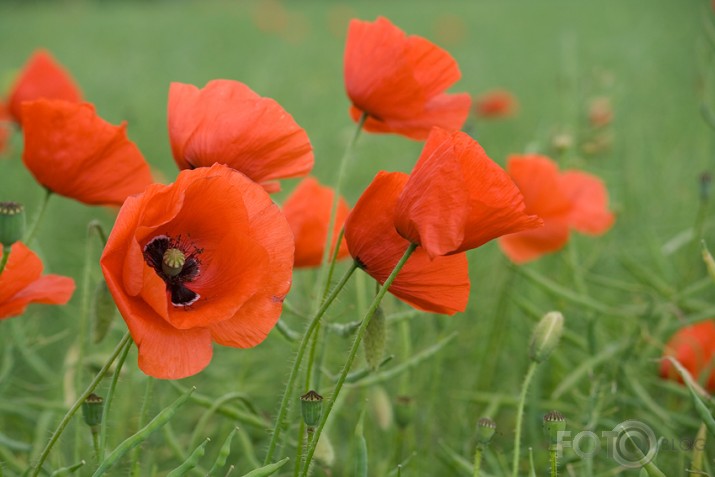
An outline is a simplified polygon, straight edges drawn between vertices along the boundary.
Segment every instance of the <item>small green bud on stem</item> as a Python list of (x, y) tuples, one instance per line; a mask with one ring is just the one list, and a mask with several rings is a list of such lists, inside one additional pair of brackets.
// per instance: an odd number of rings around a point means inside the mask
[(302, 415), (306, 426), (310, 429), (314, 428), (320, 421), (322, 415), (323, 403), (323, 397), (313, 390), (311, 390), (300, 397)]
[(25, 231), (25, 215), (24, 208), (21, 204), (13, 202), (0, 202), (0, 243), (8, 247), (17, 241), (22, 239)]
[(532, 361), (539, 363), (546, 360), (557, 346), (563, 332), (563, 325), (564, 319), (562, 314), (556, 311), (552, 311), (543, 316), (539, 323), (535, 327), (531, 340), (529, 350), (529, 356)]

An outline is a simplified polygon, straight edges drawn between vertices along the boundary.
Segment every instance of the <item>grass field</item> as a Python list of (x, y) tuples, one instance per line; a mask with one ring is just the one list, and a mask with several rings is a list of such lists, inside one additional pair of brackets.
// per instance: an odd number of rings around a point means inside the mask
[[(701, 103), (713, 108), (715, 44), (708, 40), (706, 24), (715, 24), (708, 1), (556, 1), (334, 2), (316, 0), (295, 2), (0, 2), (0, 85), (5, 88), (35, 48), (46, 47), (70, 71), (102, 117), (115, 124), (127, 120), (129, 133), (153, 168), (169, 182), (177, 175), (167, 136), (166, 105), (170, 81), (202, 85), (214, 78), (236, 79), (280, 103), (308, 133), (315, 150), (315, 177), (328, 184), (334, 181), (339, 160), (354, 129), (343, 84), (342, 56), (348, 19), (386, 16), (408, 33), (422, 35), (448, 50), (461, 66), (462, 78), (452, 90), (478, 94), (500, 86), (514, 92), (520, 103), (516, 117), (492, 121), (471, 119), (465, 128), (501, 166), (512, 153), (539, 152), (557, 159), (562, 168), (579, 168), (604, 178), (617, 219), (614, 227), (601, 238), (573, 235), (566, 250), (521, 267), (510, 264), (494, 242), (470, 252), (472, 294), (467, 312), (451, 317), (422, 314), (389, 328), (388, 353), (396, 355), (386, 371), (412, 361), (414, 368), (375, 383), (357, 382), (344, 392), (327, 431), (336, 456), (331, 467), (317, 465), (313, 475), (354, 476), (355, 428), (363, 408), (370, 477), (393, 474), (402, 461), (404, 476), (471, 475), (476, 420), (487, 415), (497, 422), (497, 433), (485, 457), (484, 475), (510, 475), (517, 399), (529, 362), (527, 348), (533, 326), (546, 311), (560, 310), (565, 317), (565, 336), (550, 360), (538, 367), (525, 408), (520, 475), (528, 475), (528, 448), (532, 446), (537, 475), (546, 475), (548, 453), (541, 416), (555, 408), (565, 415), (572, 435), (587, 430), (600, 434), (629, 419), (642, 421), (667, 442), (694, 437), (701, 423), (685, 387), (658, 378), (658, 361), (664, 341), (681, 325), (715, 317), (715, 288), (707, 276), (694, 226), (702, 213), (704, 240), (715, 248), (712, 210), (701, 197), (700, 174), (713, 169), (715, 131), (701, 118)], [(42, 256), (46, 271), (74, 277), (79, 286), (68, 307), (32, 306), (23, 317), (0, 321), (0, 475), (17, 475), (34, 462), (65, 411), (103, 363), (127, 327), (118, 316), (104, 343), (82, 347), (84, 257), (91, 258), (89, 290), (100, 280), (98, 240), (87, 237), (87, 223), (96, 218), (109, 230), (116, 212), (108, 208), (90, 208), (60, 196), (53, 197), (33, 247)], [(211, 365), (200, 374), (177, 382), (181, 388), (193, 386), (210, 404), (225, 398), (230, 410), (239, 410), (246, 419), (190, 401), (168, 425), (144, 442), (135, 458), (118, 462), (114, 475), (163, 475), (180, 464), (205, 437), (212, 438), (200, 465), (209, 468), (231, 428), (239, 427), (228, 462), (237, 466), (232, 475), (243, 475), (261, 463), (296, 346), (275, 330), (264, 343), (251, 351), (217, 347)], [(179, 395), (176, 384), (149, 378), (136, 368), (136, 349), (132, 349), (121, 375), (108, 426), (108, 449), (116, 446)], [(410, 171), (423, 145), (398, 136), (362, 134), (344, 193), (353, 204), (378, 170)], [(21, 163), (22, 133), (14, 134), (9, 155), (0, 158), (0, 199), (23, 202), (31, 216), (44, 192)], [(76, 475), (91, 475), (96, 466), (86, 425), (76, 416), (49, 457), (48, 470), (88, 461)], [(563, 476), (639, 475), (639, 470), (622, 468), (606, 454), (605, 439), (591, 461), (566, 449), (562, 463)], [(372, 285), (362, 277), (345, 291), (328, 319), (339, 322), (354, 320)], [(338, 373), (352, 340), (327, 334), (322, 393), (328, 393), (330, 376)], [(288, 303), (308, 315), (316, 271), (296, 271)], [(659, 451), (654, 462), (668, 476), (683, 475), (691, 465), (691, 451), (679, 447)], [(615, 114), (612, 123), (596, 132), (588, 125), (588, 104), (597, 97), (609, 97)], [(388, 419), (398, 394), (412, 397), (415, 415), (404, 429)], [(283, 454), (292, 461), (276, 475), (292, 475), (299, 416), (295, 405)], [(573, 137), (573, 147), (557, 153), (551, 141), (558, 132)], [(306, 326), (303, 318), (286, 312), (281, 319), (297, 331)], [(422, 362), (409, 360), (448, 338), (449, 342)], [(391, 297), (384, 304), (388, 315), (409, 309)], [(707, 441), (704, 472), (712, 472), (712, 434)], [(279, 204), (298, 181), (284, 181)]]

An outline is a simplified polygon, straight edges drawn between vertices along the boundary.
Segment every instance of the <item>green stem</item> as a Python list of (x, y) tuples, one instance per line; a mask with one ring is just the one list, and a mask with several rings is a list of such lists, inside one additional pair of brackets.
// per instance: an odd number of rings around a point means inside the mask
[(0, 258), (0, 273), (1, 275), (8, 261), (11, 249), (11, 244), (9, 245), (3, 245), (3, 255), (1, 260)]
[(330, 294), (323, 302), (311, 320), (307, 329), (301, 340), (283, 395), (266, 456), (264, 460), (264, 465), (271, 464), (280, 434), (282, 430), (295, 383), (306, 349), (312, 335), (318, 324), (330, 305), (334, 300), (345, 285), (357, 267), (357, 265), (354, 261)]
[(40, 473), (42, 466), (58, 439), (69, 423), (71, 419), (87, 398), (94, 390), (104, 377), (119, 354), (127, 343), (131, 343), (131, 336), (128, 331), (120, 341), (104, 365), (84, 392), (79, 397), (65, 415), (40, 455), (38, 461), (31, 469), (30, 477), (35, 477)]
[(107, 436), (107, 426), (108, 418), (119, 377), (121, 370), (131, 347), (132, 340), (128, 340), (122, 350), (113, 373), (110, 384), (104, 404), (102, 419), (100, 429), (100, 452), (98, 461), (100, 462), (104, 460)]
[[(352, 155), (354, 147), (361, 132), (363, 126), (367, 118), (367, 114), (363, 113), (358, 122), (357, 127), (350, 141), (349, 141), (339, 164), (338, 174), (334, 188), (334, 195), (332, 204), (325, 245), (321, 262), (322, 264), (326, 263), (329, 255), (332, 243), (334, 227), (336, 220), (339, 201), (343, 185), (347, 171), (347, 165)], [(317, 283), (318, 289), (326, 289), (329, 285), (325, 283), (327, 270), (321, 266)], [(338, 245), (336, 242), (336, 250)]]
[(550, 465), (550, 477), (558, 477), (558, 467), (557, 452), (558, 446), (553, 445), (549, 447)]
[(482, 445), (478, 444), (476, 447), (474, 461), (473, 473), (473, 477), (480, 477), (481, 464), (483, 451)]
[(23, 236), (22, 242), (29, 246), (30, 242), (34, 237), (39, 225), (45, 214), (49, 200), (52, 194), (52, 190), (45, 188), (45, 194), (40, 205), (40, 208), (35, 215), (33, 220), (30, 226), (27, 230), (24, 237)]
[(515, 432), (514, 449), (512, 469), (512, 477), (518, 477), (520, 450), (520, 445), (522, 425), (526, 396), (530, 382), (535, 372), (538, 363), (532, 361), (529, 367), (523, 382), (519, 401), (517, 409)]
[(382, 299), (404, 265), (417, 246), (416, 244), (410, 244), (404, 254), (380, 289), (363, 319), (338, 380), (331, 396), (327, 401), (321, 420), (310, 443), (302, 474), (303, 477), (307, 476), (315, 449), (331, 411), (337, 399), (354, 360), (367, 327), (372, 317), (380, 304)]

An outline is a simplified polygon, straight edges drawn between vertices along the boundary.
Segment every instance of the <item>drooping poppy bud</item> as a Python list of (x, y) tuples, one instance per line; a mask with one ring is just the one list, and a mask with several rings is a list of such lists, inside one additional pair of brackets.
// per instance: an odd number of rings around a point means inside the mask
[(556, 311), (552, 311), (543, 316), (534, 329), (529, 348), (529, 356), (532, 361), (539, 363), (546, 360), (551, 354), (558, 344), (563, 333), (563, 327), (564, 319), (562, 314)]

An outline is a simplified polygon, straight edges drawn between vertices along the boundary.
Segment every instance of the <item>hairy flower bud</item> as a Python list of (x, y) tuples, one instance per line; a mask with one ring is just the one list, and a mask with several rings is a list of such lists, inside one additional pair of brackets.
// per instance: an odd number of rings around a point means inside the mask
[(564, 320), (563, 316), (560, 312), (552, 311), (543, 316), (535, 328), (531, 339), (529, 351), (529, 356), (532, 361), (539, 363), (546, 360), (554, 350), (558, 343), (563, 332), (563, 324)]

